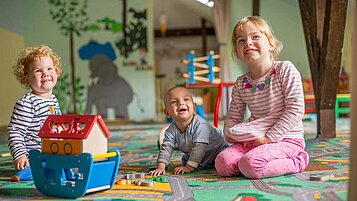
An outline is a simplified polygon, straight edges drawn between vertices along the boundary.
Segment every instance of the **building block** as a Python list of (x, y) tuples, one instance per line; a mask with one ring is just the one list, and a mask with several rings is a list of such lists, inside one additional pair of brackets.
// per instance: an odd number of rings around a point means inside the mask
[(151, 180), (157, 182), (164, 183), (168, 183), (168, 180), (163, 176), (156, 176), (158, 177), (148, 178), (148, 180)]
[(19, 171), (13, 176), (11, 177), (11, 181), (17, 182), (24, 181), (28, 181), (33, 180), (31, 169), (29, 166)]
[(134, 183), (135, 184), (139, 186), (154, 186), (155, 185), (155, 181), (144, 179), (146, 180), (135, 180)]
[(146, 175), (146, 173), (134, 173), (132, 174), (128, 174), (124, 175), (123, 179), (124, 178), (127, 180), (143, 179), (144, 179)]
[(327, 181), (334, 178), (334, 175), (332, 174), (324, 174), (318, 173), (316, 174), (311, 174), (309, 178), (312, 181)]

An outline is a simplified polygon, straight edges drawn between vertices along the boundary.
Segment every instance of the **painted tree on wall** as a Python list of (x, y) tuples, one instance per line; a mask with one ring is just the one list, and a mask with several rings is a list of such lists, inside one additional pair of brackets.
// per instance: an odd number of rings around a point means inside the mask
[(77, 105), (78, 87), (76, 86), (75, 65), (74, 37), (74, 35), (79, 36), (82, 34), (80, 33), (87, 30), (89, 18), (86, 11), (87, 7), (88, 7), (87, 0), (48, 0), (49, 4), (53, 7), (50, 10), (50, 14), (52, 18), (60, 27), (59, 27), (65, 37), (69, 37), (70, 53), (71, 77), (72, 91), (73, 113), (77, 113)]
[[(129, 25), (126, 22), (126, 16), (127, 12), (126, 11), (124, 12), (123, 21), (124, 31), (123, 29), (124, 34), (123, 38), (122, 38), (115, 42), (115, 44), (119, 51), (122, 56), (123, 54), (126, 58), (131, 53), (136, 50), (143, 49), (147, 50), (147, 28), (145, 24), (145, 23), (147, 16), (147, 12), (145, 8), (143, 11), (138, 11), (133, 8), (130, 8), (128, 12), (132, 14), (134, 20), (130, 21)], [(125, 5), (124, 7), (123, 5), (124, 9), (125, 11)]]
[[(71, 86), (71, 83), (70, 78), (68, 73), (63, 73), (58, 79), (57, 83), (53, 91), (57, 98), (59, 102), (61, 109), (62, 113), (71, 113), (73, 106), (71, 99), (72, 97), (72, 89), (67, 86)], [(82, 82), (80, 78), (81, 77), (77, 77), (75, 81), (76, 93), (77, 108), (77, 113), (80, 114), (84, 113), (84, 93), (85, 87)]]

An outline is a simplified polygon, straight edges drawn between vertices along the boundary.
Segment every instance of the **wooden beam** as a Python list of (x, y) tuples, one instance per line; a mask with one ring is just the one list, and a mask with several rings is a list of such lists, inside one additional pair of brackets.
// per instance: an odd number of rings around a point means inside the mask
[(126, 24), (127, 19), (126, 12), (127, 14), (126, 10), (127, 4), (127, 0), (123, 0), (122, 3), (123, 8), (122, 12), (123, 22), (123, 30), (124, 46), (124, 57), (127, 58), (128, 56), (128, 51), (127, 34), (127, 29), (126, 31), (127, 22)]
[(206, 30), (206, 20), (203, 18), (201, 18), (202, 29), (201, 33), (202, 31), (201, 35), (202, 33), (202, 53), (204, 56), (207, 52), (207, 44), (206, 39), (207, 35)]
[[(319, 100), (319, 96), (317, 92), (318, 84), (318, 74), (319, 52), (319, 43), (316, 37), (317, 33), (317, 29), (316, 8), (316, 4), (312, 3), (309, 1), (303, 0), (299, 0), (299, 6), (302, 19), (302, 23), (303, 25), (306, 44), (306, 45), (308, 56), (310, 66), (310, 70), (313, 83), (313, 85), (315, 96), (315, 100)], [(316, 105), (316, 110), (318, 110), (318, 105)]]
[(335, 113), (335, 105), (341, 61), (345, 25), (347, 6), (348, 0), (342, 0), (338, 1), (332, 0), (299, 0), (300, 10), (304, 28), (305, 37), (309, 59), (311, 74), (314, 88), (314, 92), (316, 103), (316, 110), (318, 115), (317, 122), (317, 133), (318, 137), (327, 138), (331, 138), (336, 136), (336, 131), (335, 126), (336, 122)]
[[(185, 28), (181, 29), (168, 29), (166, 33), (165, 37), (175, 37), (194, 36), (202, 36), (202, 28)], [(206, 32), (206, 36), (213, 36), (215, 35), (215, 31), (213, 27), (207, 27), (205, 28)], [(155, 38), (163, 37), (161, 34), (160, 30), (155, 30)]]
[(347, 1), (331, 1), (327, 0), (323, 36), (323, 41), (321, 50), (322, 66), (326, 67), (324, 71), (321, 71), (321, 77), (324, 78), (321, 85), (322, 89), (321, 105), (320, 103), (321, 108), (335, 108), (335, 100), (331, 99), (331, 97), (335, 97), (337, 92), (338, 83), (341, 65), (341, 60), (344, 34), (345, 26), (347, 5)]
[[(324, 117), (320, 118), (331, 119), (330, 121), (321, 121), (320, 125), (321, 127), (321, 137), (326, 138), (332, 138), (336, 137), (336, 131), (335, 127), (336, 123), (335, 114), (335, 107), (338, 84), (341, 65), (342, 50), (343, 44), (345, 26), (347, 6), (348, 0), (341, 0), (337, 1), (333, 0), (326, 0), (325, 15), (323, 30), (323, 37), (320, 55), (321, 60), (319, 73), (320, 75), (320, 101), (318, 104), (320, 105), (320, 111), (325, 113), (326, 118)], [(325, 115), (321, 112), (321, 116)]]
[(259, 16), (260, 14), (260, 0), (253, 0), (253, 7), (252, 5), (253, 9), (253, 13), (252, 11), (253, 14), (251, 15), (255, 16)]

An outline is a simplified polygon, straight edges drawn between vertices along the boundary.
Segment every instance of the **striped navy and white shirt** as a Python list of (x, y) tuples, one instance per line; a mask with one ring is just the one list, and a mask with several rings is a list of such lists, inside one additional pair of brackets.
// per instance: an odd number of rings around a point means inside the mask
[[(280, 141), (285, 138), (294, 138), (303, 139), (304, 131), (302, 121), (304, 113), (304, 97), (302, 85), (301, 76), (294, 64), (289, 61), (274, 61), (274, 65), (263, 77), (253, 80), (248, 72), (242, 76), (238, 77), (233, 88), (230, 108), (225, 121), (224, 130), (224, 134), (229, 138), (237, 142), (250, 141), (265, 136), (269, 137), (274, 142)], [(244, 113), (247, 106), (251, 113), (251, 117), (243, 123)]]
[(20, 157), (24, 155), (28, 156), (29, 151), (34, 149), (41, 150), (41, 140), (38, 135), (39, 132), (43, 124), (47, 117), (51, 114), (61, 114), (60, 107), (56, 97), (52, 95), (51, 99), (45, 99), (37, 96), (31, 93), (26, 93), (22, 98), (17, 101), (14, 107), (10, 122), (8, 126), (9, 137), (9, 141), (8, 145), (14, 161)]

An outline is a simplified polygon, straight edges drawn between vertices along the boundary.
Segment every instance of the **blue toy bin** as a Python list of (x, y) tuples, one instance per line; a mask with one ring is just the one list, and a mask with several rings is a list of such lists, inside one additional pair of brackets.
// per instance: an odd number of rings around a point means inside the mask
[(31, 169), (35, 185), (39, 192), (50, 196), (68, 198), (77, 198), (83, 196), (88, 193), (110, 189), (114, 185), (120, 162), (120, 152), (116, 149), (112, 149), (104, 154), (93, 155), (89, 153), (83, 153), (79, 155), (58, 155), (43, 153), (37, 150), (31, 150), (29, 156)]

